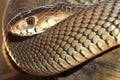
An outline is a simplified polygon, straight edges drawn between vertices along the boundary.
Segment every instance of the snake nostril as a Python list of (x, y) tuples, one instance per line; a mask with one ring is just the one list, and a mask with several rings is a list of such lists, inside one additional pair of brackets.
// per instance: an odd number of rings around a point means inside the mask
[(35, 21), (35, 18), (33, 17), (28, 17), (26, 20), (27, 24), (32, 25), (34, 25)]

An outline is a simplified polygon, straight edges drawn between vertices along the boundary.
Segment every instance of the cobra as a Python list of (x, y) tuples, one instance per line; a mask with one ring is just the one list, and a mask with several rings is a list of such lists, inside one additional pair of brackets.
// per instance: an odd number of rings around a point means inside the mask
[[(16, 36), (8, 32), (8, 28), (3, 28), (4, 33), (3, 34), (5, 45), (9, 54), (14, 62), (24, 71), (34, 75), (45, 76), (47, 76), (57, 74), (72, 68), (84, 62), (89, 60), (102, 53), (114, 47), (119, 46), (120, 40), (120, 18), (119, 14), (120, 12), (120, 8), (119, 3), (120, 5), (120, 0), (107, 0), (102, 2), (88, 7), (83, 7), (79, 9), (81, 10), (74, 12), (71, 16), (71, 14), (58, 22), (55, 24), (49, 26), (51, 27), (43, 32), (42, 32), (37, 35), (26, 37), (24, 37)], [(18, 19), (19, 15), (23, 16), (22, 13), (11, 20), (9, 24), (10, 25), (17, 23), (22, 24), (18, 22), (14, 22), (15, 19)], [(37, 17), (37, 21), (40, 25), (39, 18), (39, 17)], [(21, 20), (25, 19), (26, 21), (26, 16), (19, 20)], [(33, 13), (33, 16), (36, 20), (36, 17)], [(29, 13), (26, 15), (29, 16)]]

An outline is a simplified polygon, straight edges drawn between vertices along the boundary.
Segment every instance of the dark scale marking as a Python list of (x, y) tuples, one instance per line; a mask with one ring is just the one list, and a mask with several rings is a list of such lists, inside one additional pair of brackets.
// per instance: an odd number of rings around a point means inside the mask
[(102, 49), (98, 44), (97, 42), (96, 44), (97, 48), (101, 51), (104, 51)]
[(108, 47), (109, 45), (108, 40), (104, 40), (107, 45)]
[(46, 21), (47, 24), (49, 19), (44, 20)]
[(83, 56), (85, 59), (89, 59), (82, 53), (81, 49), (80, 52), (79, 52), (81, 56)]
[(29, 34), (29, 31), (27, 29), (24, 31), (28, 32), (25, 34)]
[(36, 27), (35, 29), (34, 27), (34, 31), (37, 33)]

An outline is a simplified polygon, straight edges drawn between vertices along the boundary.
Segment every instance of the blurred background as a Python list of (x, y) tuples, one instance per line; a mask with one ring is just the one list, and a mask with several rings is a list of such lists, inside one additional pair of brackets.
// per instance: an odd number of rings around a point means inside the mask
[(9, 72), (10, 71), (11, 71), (8, 67), (8, 65), (6, 63), (4, 57), (3, 59), (2, 48), (2, 29), (1, 31), (2, 23), (2, 18), (3, 12), (5, 8), (6, 0), (0, 0), (0, 46), (1, 44), (0, 49), (0, 76), (3, 74), (5, 74)]

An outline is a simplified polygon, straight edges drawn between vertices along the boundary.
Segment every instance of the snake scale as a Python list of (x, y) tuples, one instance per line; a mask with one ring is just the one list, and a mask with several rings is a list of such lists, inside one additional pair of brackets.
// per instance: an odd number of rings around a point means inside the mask
[[(4, 21), (3, 33), (3, 37), (5, 45), (9, 54), (14, 62), (23, 70), (28, 73), (35, 75), (43, 76), (47, 76), (57, 74), (72, 68), (100, 54), (101, 54), (114, 47), (119, 46), (120, 40), (120, 12), (120, 0), (106, 0), (99, 3), (90, 6), (86, 8), (83, 7), (83, 9), (79, 10), (72, 15), (58, 23), (48, 30), (44, 32), (37, 35), (27, 37), (23, 37), (15, 36), (10, 33), (7, 31), (7, 27), (5, 27), (10, 20), (14, 16), (19, 12), (27, 10), (27, 7), (23, 7), (19, 9), (15, 10), (13, 9), (14, 11), (9, 18), (7, 15), (4, 19), (9, 21)], [(37, 2), (31, 2), (31, 8), (33, 8), (37, 6)], [(23, 3), (27, 5), (25, 2), (27, 2), (27, 0)], [(6, 12), (8, 16), (9, 12), (8, 13)], [(17, 6), (21, 6), (23, 5), (19, 5)]]

